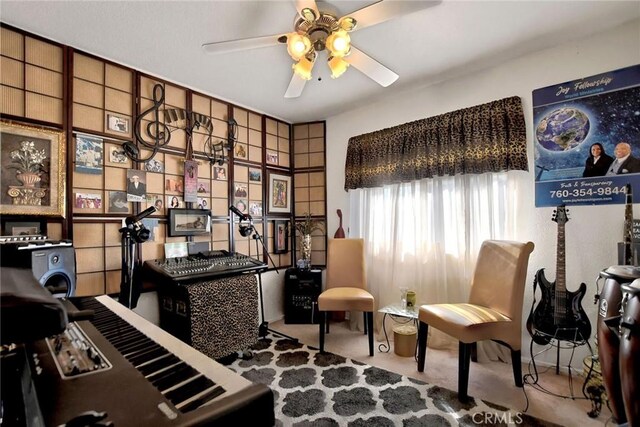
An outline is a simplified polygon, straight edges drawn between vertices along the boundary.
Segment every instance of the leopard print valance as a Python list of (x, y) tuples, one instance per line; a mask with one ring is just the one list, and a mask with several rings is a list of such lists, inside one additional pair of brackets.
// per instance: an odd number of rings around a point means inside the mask
[(440, 115), (353, 137), (349, 139), (345, 169), (345, 190), (376, 187), (394, 183), (407, 182), (438, 176), (462, 174), (476, 174), (509, 170), (528, 170), (525, 123), (520, 97), (511, 97), (484, 104), (447, 113)]

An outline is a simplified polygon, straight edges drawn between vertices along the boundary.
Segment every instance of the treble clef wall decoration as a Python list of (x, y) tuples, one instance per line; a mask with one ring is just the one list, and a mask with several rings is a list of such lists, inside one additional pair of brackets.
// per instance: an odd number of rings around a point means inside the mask
[[(160, 122), (159, 108), (164, 104), (165, 94), (163, 86), (157, 83), (153, 89), (153, 105), (138, 116), (135, 123), (134, 130), (135, 140), (141, 145), (152, 150), (147, 158), (141, 158), (139, 149), (133, 142), (126, 142), (122, 144), (125, 155), (135, 162), (145, 162), (153, 158), (160, 148), (168, 144), (171, 137), (171, 133), (168, 127), (164, 122)], [(146, 135), (153, 140), (153, 144), (144, 140), (142, 133), (142, 119), (148, 114), (155, 112), (155, 119), (146, 125)]]

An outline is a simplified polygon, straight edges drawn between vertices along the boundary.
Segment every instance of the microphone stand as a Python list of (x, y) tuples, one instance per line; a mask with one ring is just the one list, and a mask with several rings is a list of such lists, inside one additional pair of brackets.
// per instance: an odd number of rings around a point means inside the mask
[(121, 283), (120, 288), (119, 301), (129, 309), (135, 308), (139, 294), (136, 297), (136, 304), (133, 304), (133, 278), (135, 266), (135, 242), (142, 243), (148, 239), (149, 233), (140, 222), (145, 218), (158, 210), (152, 206), (141, 212), (136, 215), (127, 217), (124, 222), (125, 226), (118, 231), (122, 234), (121, 245), (121, 260), (122, 264), (121, 271)]
[[(298, 339), (268, 328), (269, 323), (265, 320), (264, 307), (264, 301), (262, 287), (262, 279), (261, 275), (263, 270), (258, 270), (258, 274), (260, 303), (261, 315), (261, 323), (259, 327), (259, 336), (264, 339), (269, 331), (271, 332), (289, 339), (297, 343)], [(276, 273), (279, 274), (279, 271), (270, 255), (261, 235), (258, 232), (253, 225), (253, 221), (250, 217), (250, 225), (253, 231), (252, 239), (254, 239), (256, 248), (256, 253), (259, 253), (258, 240), (260, 242), (269, 260), (274, 266)]]
[[(121, 259), (122, 265), (121, 269), (120, 302), (128, 308), (132, 309), (133, 287), (133, 274), (135, 258), (135, 244), (132, 236), (133, 228), (130, 224), (118, 230), (122, 233), (121, 246)], [(123, 300), (122, 296), (125, 296), (126, 304)]]

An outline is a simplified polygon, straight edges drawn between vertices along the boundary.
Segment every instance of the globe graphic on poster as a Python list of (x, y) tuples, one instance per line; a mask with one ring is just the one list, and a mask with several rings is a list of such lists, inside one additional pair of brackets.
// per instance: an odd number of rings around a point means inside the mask
[(577, 108), (569, 107), (564, 107), (555, 110), (544, 116), (540, 121), (536, 129), (536, 138), (541, 145), (548, 150), (553, 151), (567, 151), (575, 148), (585, 140), (590, 128), (590, 124), (589, 119), (585, 113)]

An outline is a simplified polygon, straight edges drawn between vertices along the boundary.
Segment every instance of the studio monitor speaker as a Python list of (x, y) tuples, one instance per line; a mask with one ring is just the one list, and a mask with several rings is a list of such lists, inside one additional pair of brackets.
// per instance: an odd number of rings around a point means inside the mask
[(55, 297), (67, 297), (75, 295), (76, 283), (76, 270), (75, 251), (73, 247), (54, 247), (50, 248), (37, 249), (32, 251), (31, 269), (34, 276), (42, 286), (49, 290)]

